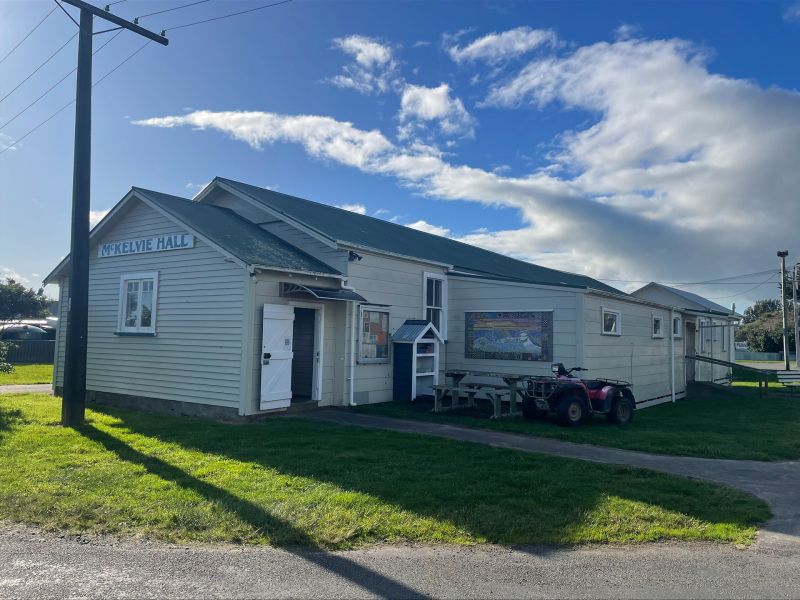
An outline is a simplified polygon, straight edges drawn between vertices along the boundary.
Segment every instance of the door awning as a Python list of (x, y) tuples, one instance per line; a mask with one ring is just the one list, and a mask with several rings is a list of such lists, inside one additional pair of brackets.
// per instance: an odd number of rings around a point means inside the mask
[(365, 298), (358, 294), (350, 290), (312, 287), (293, 283), (281, 282), (281, 295), (285, 297), (294, 297), (311, 298), (327, 300), (367, 302)]

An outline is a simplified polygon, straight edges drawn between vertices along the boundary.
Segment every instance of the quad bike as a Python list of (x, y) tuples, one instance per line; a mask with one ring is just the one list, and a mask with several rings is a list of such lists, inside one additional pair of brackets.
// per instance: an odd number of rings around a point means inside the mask
[(545, 419), (550, 412), (555, 412), (561, 425), (576, 426), (583, 424), (593, 414), (605, 414), (611, 423), (626, 424), (632, 420), (635, 407), (635, 400), (628, 382), (609, 379), (584, 379), (572, 376), (572, 372), (579, 372), (587, 370), (579, 367), (567, 370), (562, 363), (554, 363), (551, 367), (553, 377), (532, 377), (523, 381), (523, 416), (527, 419)]

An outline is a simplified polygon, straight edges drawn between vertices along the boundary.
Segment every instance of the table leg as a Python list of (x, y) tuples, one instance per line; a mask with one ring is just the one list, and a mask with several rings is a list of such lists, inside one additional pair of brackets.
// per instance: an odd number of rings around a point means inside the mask
[(501, 394), (487, 394), (491, 399), (493, 403), (494, 407), (494, 413), (493, 418), (498, 419), (501, 417), (502, 410), (501, 409)]
[(435, 400), (434, 405), (434, 412), (437, 413), (441, 412), (441, 402), (443, 393), (443, 389), (434, 389), (434, 396)]

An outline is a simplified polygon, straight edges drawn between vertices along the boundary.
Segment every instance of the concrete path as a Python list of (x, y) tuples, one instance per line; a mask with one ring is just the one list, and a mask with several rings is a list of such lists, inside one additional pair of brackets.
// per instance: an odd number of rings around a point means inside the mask
[(800, 593), (800, 556), (739, 550), (732, 547), (707, 544), (653, 544), (626, 546), (586, 546), (574, 549), (428, 546), (381, 546), (349, 552), (320, 552), (232, 546), (176, 546), (151, 542), (98, 537), (71, 538), (18, 527), (0, 529), (0, 598), (42, 598), (364, 598), (742, 598), (797, 598)]
[(541, 453), (597, 462), (647, 468), (668, 473), (717, 482), (743, 490), (763, 499), (770, 505), (775, 516), (759, 531), (756, 546), (773, 549), (783, 548), (800, 553), (800, 461), (773, 463), (769, 462), (710, 459), (661, 455), (566, 442), (546, 438), (529, 436), (422, 421), (413, 421), (361, 414), (346, 410), (330, 408), (304, 414), (304, 418), (341, 424), (429, 435), (450, 439), (484, 444), (526, 452)]
[(0, 394), (5, 393), (52, 393), (52, 388), (51, 384), (26, 384), (24, 385), (0, 385)]

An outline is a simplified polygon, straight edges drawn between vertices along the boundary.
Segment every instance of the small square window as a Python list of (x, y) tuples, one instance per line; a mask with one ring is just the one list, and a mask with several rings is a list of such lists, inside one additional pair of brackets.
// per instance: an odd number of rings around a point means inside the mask
[(611, 310), (603, 308), (602, 311), (602, 334), (607, 335), (621, 335), (621, 315), (620, 311)]
[(664, 338), (664, 328), (663, 317), (659, 316), (653, 316), (652, 321), (652, 338)]

